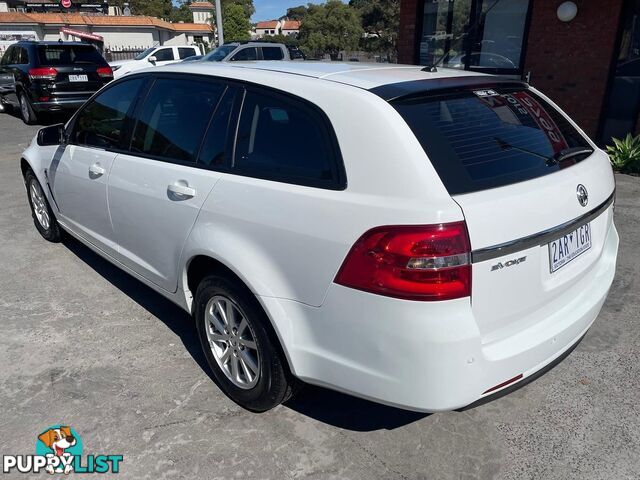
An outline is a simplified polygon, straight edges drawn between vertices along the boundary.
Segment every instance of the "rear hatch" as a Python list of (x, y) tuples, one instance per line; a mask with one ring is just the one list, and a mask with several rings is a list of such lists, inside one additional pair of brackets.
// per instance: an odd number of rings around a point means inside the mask
[(392, 104), (414, 132), (449, 192), (462, 209), (470, 236), (473, 263), (472, 308), (484, 343), (499, 340), (515, 333), (546, 317), (572, 300), (590, 279), (589, 272), (594, 269), (602, 253), (612, 219), (610, 204), (613, 200), (614, 182), (607, 156), (597, 149), (551, 104), (525, 84), (504, 84), (480, 87), (469, 87), (418, 94), (395, 100)]
[(113, 78), (111, 70), (106, 61), (98, 51), (92, 45), (66, 44), (40, 45), (37, 48), (39, 68), (51, 68), (55, 70), (53, 79), (49, 85), (51, 96), (63, 98), (87, 97), (99, 89), (106, 83)]

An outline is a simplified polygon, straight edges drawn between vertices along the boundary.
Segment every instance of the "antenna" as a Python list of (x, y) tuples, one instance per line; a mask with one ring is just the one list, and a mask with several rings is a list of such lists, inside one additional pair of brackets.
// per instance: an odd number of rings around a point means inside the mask
[(430, 65), (429, 65), (420, 70), (422, 71), (434, 73), (438, 71), (437, 68), (444, 59), (448, 56), (453, 45), (459, 40), (467, 36), (471, 32), (476, 30), (481, 21), (483, 21), (486, 16), (501, 0), (495, 0), (493, 4), (484, 12), (481, 12), (476, 19), (476, 21), (464, 32), (450, 42), (449, 47), (437, 60)]

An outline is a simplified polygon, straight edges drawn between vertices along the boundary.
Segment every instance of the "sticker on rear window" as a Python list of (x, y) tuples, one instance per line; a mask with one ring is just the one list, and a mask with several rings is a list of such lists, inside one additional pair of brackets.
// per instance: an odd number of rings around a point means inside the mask
[(472, 92), (479, 97), (485, 97), (496, 96), (500, 95), (494, 90), (490, 89), (487, 89), (483, 90), (476, 90)]

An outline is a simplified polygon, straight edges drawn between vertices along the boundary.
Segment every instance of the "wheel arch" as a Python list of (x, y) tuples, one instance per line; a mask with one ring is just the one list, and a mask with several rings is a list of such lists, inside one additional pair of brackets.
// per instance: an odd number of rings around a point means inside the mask
[(287, 347), (287, 340), (291, 334), (287, 324), (282, 324), (277, 321), (274, 314), (265, 304), (260, 296), (255, 294), (248, 281), (241, 275), (222, 261), (207, 253), (199, 253), (190, 257), (186, 263), (183, 274), (183, 286), (185, 297), (185, 303), (192, 314), (194, 310), (194, 301), (197, 288), (203, 278), (213, 273), (221, 274), (231, 278), (245, 287), (247, 291), (256, 301), (265, 314), (268, 321), (266, 326), (272, 336), (275, 344), (285, 360), (289, 372), (295, 374), (295, 369)]

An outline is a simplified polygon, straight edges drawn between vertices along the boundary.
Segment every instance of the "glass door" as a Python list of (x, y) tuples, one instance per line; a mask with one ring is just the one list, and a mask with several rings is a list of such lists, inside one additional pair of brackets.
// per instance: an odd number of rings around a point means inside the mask
[(619, 51), (610, 85), (610, 90), (605, 105), (600, 138), (602, 143), (609, 143), (612, 137), (621, 138), (630, 132), (634, 132), (640, 111), (640, 0), (628, 0), (625, 5), (625, 10), (622, 17), (622, 33), (620, 39)]
[(439, 61), (441, 66), (489, 73), (517, 75), (522, 73), (523, 48), (530, 4), (530, 0), (424, 0), (421, 33), (419, 40), (419, 63), (423, 65), (431, 65)]

